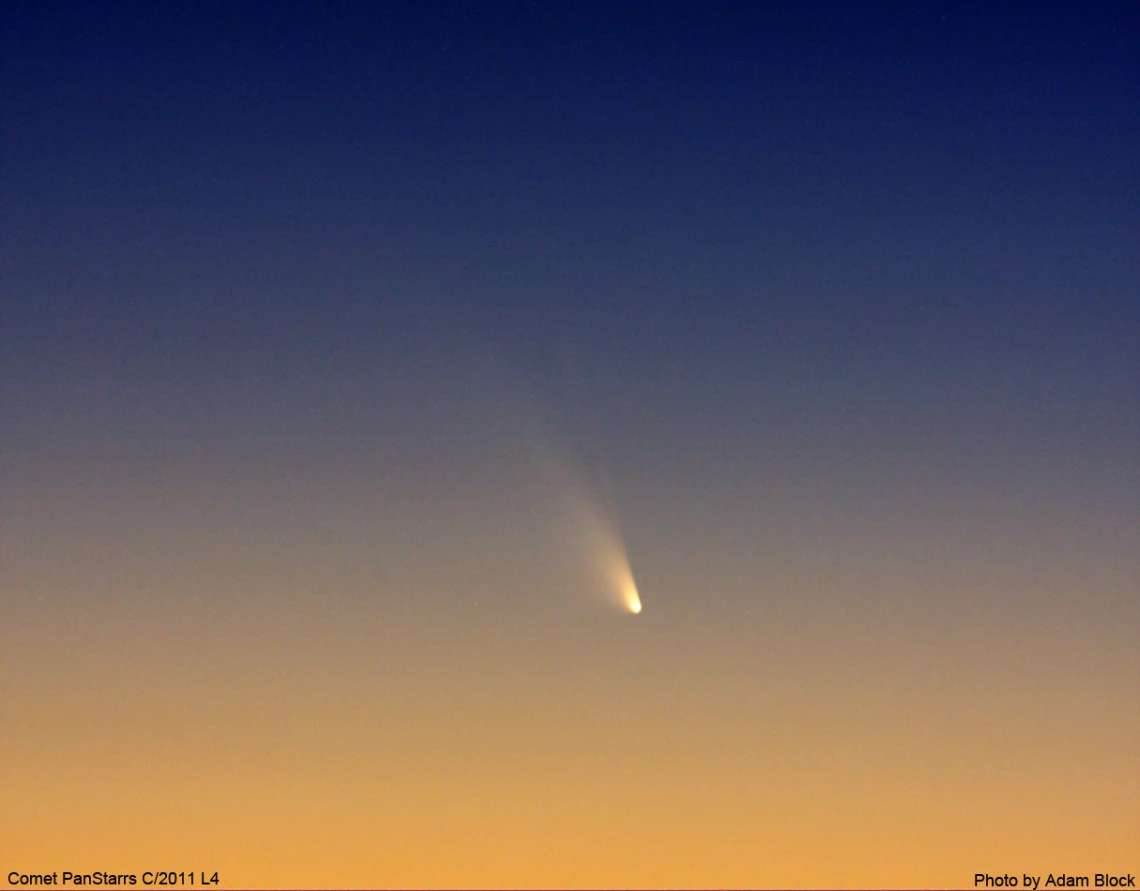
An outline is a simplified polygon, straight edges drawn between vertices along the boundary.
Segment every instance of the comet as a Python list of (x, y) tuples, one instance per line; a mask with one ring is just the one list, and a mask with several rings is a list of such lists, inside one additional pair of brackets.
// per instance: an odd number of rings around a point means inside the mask
[(626, 557), (623, 548), (620, 557), (620, 563), (615, 566), (611, 578), (611, 584), (616, 592), (622, 604), (629, 613), (636, 615), (641, 612), (642, 606), (638, 590)]
[(546, 478), (559, 534), (564, 535), (570, 551), (574, 552), (591, 579), (587, 589), (602, 596), (610, 605), (629, 615), (639, 615), (643, 608), (612, 498), (602, 497), (608, 488), (598, 473), (589, 474), (583, 461), (575, 460), (573, 451), (549, 430), (536, 425), (529, 430), (535, 454)]
[(627, 599), (627, 605), (631, 613), (636, 615), (641, 612), (642, 608), (639, 596), (635, 588), (629, 592)]
[(604, 592), (612, 603), (631, 615), (641, 614), (642, 603), (622, 536), (615, 522), (611, 521), (601, 502), (580, 482), (572, 499), (578, 535), (584, 558), (593, 568)]

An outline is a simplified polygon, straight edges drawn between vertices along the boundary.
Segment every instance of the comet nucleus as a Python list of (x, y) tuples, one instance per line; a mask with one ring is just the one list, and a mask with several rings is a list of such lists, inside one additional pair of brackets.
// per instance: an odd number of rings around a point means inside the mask
[(637, 588), (623, 547), (613, 549), (611, 558), (612, 562), (610, 574), (610, 582), (622, 605), (632, 614), (637, 614), (641, 612), (642, 606)]

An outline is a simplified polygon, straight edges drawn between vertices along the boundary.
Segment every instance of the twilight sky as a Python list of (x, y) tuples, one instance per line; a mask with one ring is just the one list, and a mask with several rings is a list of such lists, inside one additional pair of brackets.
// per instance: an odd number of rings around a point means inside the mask
[[(409, 3), (338, 5), (13, 4), (4, 9), (0, 183), (0, 858), (1, 872), (219, 870), (223, 886), (972, 886), (974, 873), (1140, 872), (1140, 13), (1126, 5), (810, 7), (777, 13), (762, 4), (664, 5)], [(644, 612), (623, 610), (614, 572), (635, 577)]]

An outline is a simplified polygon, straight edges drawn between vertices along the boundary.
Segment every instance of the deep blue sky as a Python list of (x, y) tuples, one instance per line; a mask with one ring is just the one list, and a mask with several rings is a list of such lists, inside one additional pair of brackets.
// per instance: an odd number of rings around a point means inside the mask
[[(1052, 487), (1080, 464), (1117, 494), (1137, 425), (1140, 139), (1137, 10), (1123, 6), (805, 8), (783, 13), (747, 4), (686, 13), (657, 6), (391, 4), (374, 7), (64, 5), (11, 7), (5, 12), (3, 164), (4, 407), (11, 478), (83, 472), (83, 453), (130, 479), (146, 468), (177, 479), (169, 461), (203, 445), (229, 457), (196, 472), (208, 478), (238, 454), (324, 454), (330, 468), (381, 439), (393, 474), (413, 459), (456, 479), (477, 474), (462, 453), (495, 452), (493, 403), (520, 399), (586, 452), (655, 488), (722, 482), (721, 497), (744, 499), (748, 481), (789, 475), (778, 461), (803, 461), (803, 477), (828, 478), (806, 453), (862, 479), (943, 454), (928, 474), (963, 481), (948, 465), (969, 467), (977, 491), (1029, 468)], [(1052, 456), (1036, 466), (1026, 449)]]
[(499, 423), (487, 404), (520, 398), (586, 451), (647, 471), (647, 488), (725, 477), (723, 495), (750, 491), (737, 479), (787, 475), (777, 464), (815, 450), (846, 467), (849, 447), (880, 468), (937, 453), (942, 441), (980, 489), (1027, 466), (1026, 448), (1052, 454), (1040, 480), (1086, 461), (1115, 492), (1137, 421), (1140, 192), (1138, 14), (1133, 6), (939, 6), (777, 10), (745, 4), (691, 12), (647, 6), (392, 4), (370, 7), (59, 4), (5, 10), (3, 145), (3, 330), (5, 442), (15, 480), (30, 473), (26, 462), (82, 468), (86, 449), (127, 477), (205, 444), (223, 455), (323, 451), (331, 467), (364, 441), (387, 440), (394, 474), (414, 455), (471, 476), (461, 454)]
[(775, 13), (746, 5), (692, 13), (636, 8), (390, 4), (378, 10), (279, 7), (66, 5), (7, 11), (4, 69), (4, 185), (6, 352), (92, 350), (91, 361), (111, 361), (114, 349), (200, 356), (281, 347), (316, 332), (335, 339), (369, 325), (398, 331), (401, 343), (433, 337), (452, 324), (533, 343), (554, 332), (647, 361), (727, 359), (747, 363), (790, 344), (861, 364), (875, 355), (962, 354), (1013, 349), (1099, 352), (1135, 330), (1135, 239), (1138, 221), (1137, 13), (1126, 5), (990, 9), (947, 4)]

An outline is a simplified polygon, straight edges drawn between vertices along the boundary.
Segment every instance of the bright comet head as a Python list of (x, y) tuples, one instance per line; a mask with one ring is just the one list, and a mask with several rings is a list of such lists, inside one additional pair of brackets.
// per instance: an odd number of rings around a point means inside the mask
[(631, 614), (640, 614), (642, 606), (636, 583), (620, 540), (615, 537), (610, 556), (610, 566), (608, 574), (610, 578), (611, 589), (619, 603)]
[(642, 609), (640, 598), (632, 578), (630, 578), (625, 586), (623, 597), (627, 609), (633, 614), (639, 614)]

